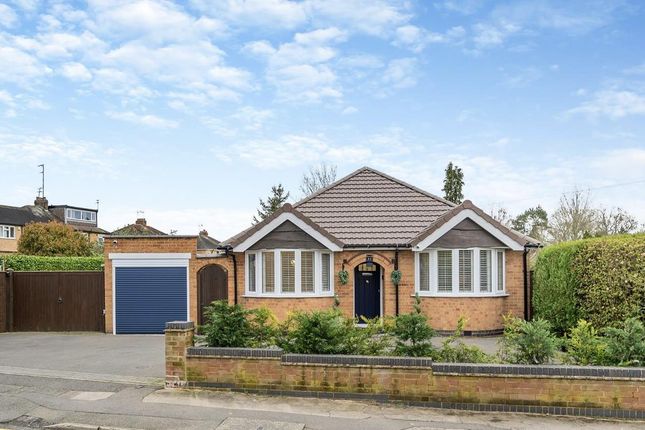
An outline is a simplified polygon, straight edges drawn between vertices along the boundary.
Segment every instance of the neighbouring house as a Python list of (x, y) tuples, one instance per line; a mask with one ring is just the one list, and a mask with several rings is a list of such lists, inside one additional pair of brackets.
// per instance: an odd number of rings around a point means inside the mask
[[(250, 308), (266, 306), (281, 320), (291, 311), (330, 308), (338, 297), (340, 310), (348, 316), (372, 318), (410, 312), (418, 293), (423, 311), (438, 331), (453, 331), (461, 315), (467, 318), (466, 334), (492, 334), (501, 332), (504, 315), (509, 313), (522, 317), (528, 313), (528, 277), (526, 271), (526, 254), (539, 243), (502, 225), (469, 201), (457, 205), (371, 168), (364, 167), (293, 205), (287, 204), (263, 221), (209, 249), (198, 249), (196, 236), (164, 236), (106, 241), (106, 329), (115, 333), (140, 332), (162, 332), (165, 321), (186, 319), (203, 323), (202, 308), (215, 297)], [(147, 290), (144, 300), (136, 293)], [(159, 292), (159, 284), (164, 281), (163, 294)], [(401, 275), (398, 284), (393, 273)]]
[(137, 218), (134, 224), (130, 224), (116, 230), (110, 233), (110, 236), (160, 236), (167, 234), (153, 227), (148, 225), (145, 218)]
[(47, 199), (43, 197), (37, 197), (33, 205), (18, 207), (0, 205), (0, 253), (17, 253), (18, 243), (24, 226), (30, 223), (56, 221), (65, 223), (88, 237), (91, 242), (101, 242), (107, 231), (97, 227), (97, 219), (98, 209), (87, 209), (66, 205), (50, 206)]

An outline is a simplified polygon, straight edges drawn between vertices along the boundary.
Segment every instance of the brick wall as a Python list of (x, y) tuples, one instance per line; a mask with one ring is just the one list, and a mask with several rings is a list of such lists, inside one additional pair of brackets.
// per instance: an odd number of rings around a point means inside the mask
[[(502, 315), (509, 313), (522, 317), (524, 296), (522, 265), (522, 252), (506, 251), (506, 287), (508, 295), (500, 297), (456, 297), (452, 298), (438, 297), (422, 297), (422, 307), (434, 329), (442, 331), (453, 331), (460, 316), (464, 315), (468, 320), (466, 330), (476, 332), (496, 331), (502, 329)], [(144, 253), (190, 253), (189, 272), (190, 311), (191, 319), (196, 320), (198, 305), (197, 279), (199, 270), (208, 264), (218, 264), (228, 271), (228, 302), (233, 304), (235, 296), (233, 256), (203, 258), (204, 254), (198, 254), (196, 248), (196, 238), (183, 236), (143, 237), (137, 238), (116, 238), (116, 245), (109, 237), (105, 242), (105, 280), (106, 332), (112, 332), (112, 265), (107, 256), (111, 252)], [(394, 316), (396, 311), (396, 289), (391, 280), (391, 273), (394, 269), (395, 251), (345, 251), (334, 254), (334, 290), (340, 301), (340, 307), (344, 314), (350, 317), (354, 315), (354, 268), (364, 262), (367, 255), (372, 255), (373, 261), (383, 267), (383, 277), (381, 282), (383, 315)], [(267, 307), (281, 320), (287, 317), (289, 311), (323, 309), (331, 307), (335, 301), (332, 297), (298, 298), (272, 298), (244, 297), (245, 258), (243, 253), (235, 253), (237, 268), (237, 302), (248, 308)], [(399, 313), (411, 312), (414, 301), (414, 254), (408, 250), (399, 251), (399, 269), (402, 273), (399, 289)], [(340, 285), (337, 274), (343, 267), (349, 272), (349, 279), (346, 285)]]
[(645, 379), (645, 368), (621, 368), (455, 364), (438, 364), (422, 358), (299, 355), (295, 354), (282, 354), (280, 350), (223, 348), (192, 348), (192, 323), (170, 323), (166, 331), (166, 375), (167, 387), (187, 386), (238, 390), (254, 392), (306, 395), (317, 397), (348, 398), (364, 398), (385, 401), (404, 401), (436, 407), (461, 408), (470, 410), (524, 412), (645, 419), (645, 396), (642, 389)]
[(21, 236), (22, 232), (22, 226), (15, 226), (15, 238), (11, 239), (7, 239), (3, 238), (0, 239), (0, 254), (5, 253), (13, 253), (17, 252), (18, 242)]

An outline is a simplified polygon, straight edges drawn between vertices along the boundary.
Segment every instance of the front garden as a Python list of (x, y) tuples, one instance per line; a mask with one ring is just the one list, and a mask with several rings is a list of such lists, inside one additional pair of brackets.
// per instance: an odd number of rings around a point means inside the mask
[(558, 362), (580, 365), (642, 366), (645, 361), (645, 328), (639, 318), (629, 318), (619, 326), (596, 330), (589, 322), (582, 320), (562, 336), (557, 336), (550, 322), (540, 318), (529, 322), (509, 316), (505, 317), (505, 326), (498, 353), (494, 355), (486, 353), (476, 346), (466, 344), (460, 339), (467, 322), (462, 316), (453, 335), (445, 339), (440, 346), (433, 346), (432, 339), (435, 334), (426, 316), (422, 314), (418, 300), (413, 312), (395, 317), (364, 321), (360, 327), (354, 319), (346, 318), (337, 307), (322, 311), (293, 312), (285, 321), (278, 323), (269, 310), (264, 308), (251, 310), (221, 301), (215, 302), (208, 307), (207, 322), (200, 330), (199, 343), (214, 347), (261, 348), (281, 348), (285, 353), (308, 354), (418, 357), (427, 357), (436, 362), (461, 363), (498, 363), (536, 365)]

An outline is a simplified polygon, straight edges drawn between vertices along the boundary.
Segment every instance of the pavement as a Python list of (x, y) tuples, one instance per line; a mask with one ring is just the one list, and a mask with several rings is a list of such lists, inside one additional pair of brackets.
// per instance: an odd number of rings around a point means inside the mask
[(555, 429), (643, 429), (645, 423), (592, 420), (560, 417), (455, 411), (358, 401), (251, 395), (236, 393), (193, 390), (163, 390), (162, 385), (163, 366), (157, 355), (163, 357), (163, 338), (151, 336), (71, 335), (49, 334), (1, 334), (0, 339), (0, 429), (98, 429), (209, 429), (227, 430), (240, 429), (287, 430), (375, 429), (394, 430), (471, 429), (494, 430), (541, 428)]

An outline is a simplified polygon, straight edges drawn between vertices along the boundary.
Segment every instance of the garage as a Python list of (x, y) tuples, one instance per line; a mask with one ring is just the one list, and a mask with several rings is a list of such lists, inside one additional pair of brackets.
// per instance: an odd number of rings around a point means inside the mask
[(165, 323), (169, 321), (189, 320), (189, 287), (188, 268), (191, 254), (149, 253), (113, 253), (108, 256), (112, 262), (113, 297), (113, 334), (160, 334), (164, 332)]

